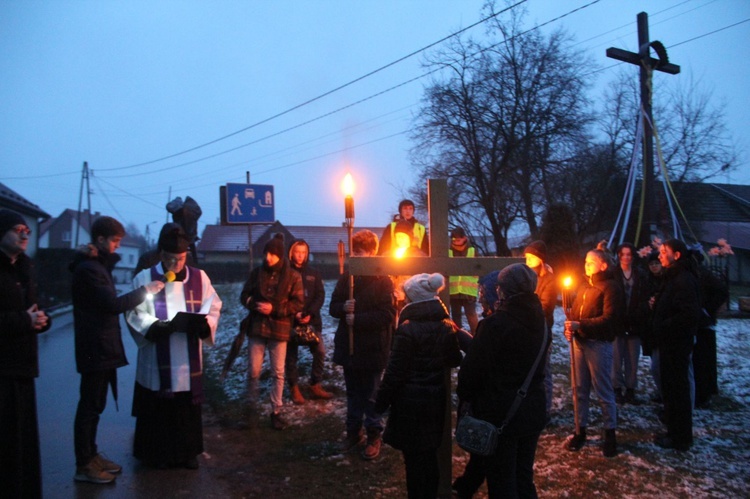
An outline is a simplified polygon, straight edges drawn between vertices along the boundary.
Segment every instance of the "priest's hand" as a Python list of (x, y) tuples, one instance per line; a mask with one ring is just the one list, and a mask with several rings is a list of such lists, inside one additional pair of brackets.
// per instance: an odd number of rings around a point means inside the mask
[(153, 295), (158, 293), (163, 290), (165, 285), (164, 282), (158, 281), (153, 281), (143, 286), (147, 292), (148, 293)]
[(206, 317), (204, 317), (202, 323), (196, 328), (196, 332), (199, 338), (203, 340), (209, 338), (211, 334), (211, 329)]
[(168, 321), (164, 321), (158, 320), (153, 323), (149, 328), (145, 336), (147, 340), (152, 342), (156, 342), (159, 338), (169, 336), (173, 331), (172, 324)]

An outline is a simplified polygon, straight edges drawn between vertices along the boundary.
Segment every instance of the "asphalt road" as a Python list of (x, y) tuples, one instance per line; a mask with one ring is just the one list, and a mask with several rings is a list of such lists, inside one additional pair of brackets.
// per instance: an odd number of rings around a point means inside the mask
[(114, 483), (104, 485), (74, 482), (73, 477), (75, 470), (75, 460), (73, 444), (73, 425), (77, 403), (80, 377), (75, 370), (73, 320), (71, 312), (54, 317), (52, 329), (39, 337), (40, 376), (37, 380), (37, 399), (42, 459), (43, 489), (45, 498), (109, 498), (232, 497), (227, 484), (211, 469), (210, 454), (199, 457), (201, 469), (194, 471), (180, 469), (170, 470), (156, 470), (143, 467), (132, 455), (132, 440), (136, 421), (130, 414), (137, 354), (135, 344), (122, 321), (123, 339), (130, 364), (118, 370), (119, 412), (116, 408), (111, 392), (99, 425), (97, 441), (100, 451), (123, 466), (123, 471)]

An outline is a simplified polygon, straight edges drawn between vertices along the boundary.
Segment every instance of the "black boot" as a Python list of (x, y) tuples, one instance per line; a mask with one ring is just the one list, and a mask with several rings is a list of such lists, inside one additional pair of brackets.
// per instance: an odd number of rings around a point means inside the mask
[(581, 427), (580, 432), (572, 435), (567, 439), (566, 444), (566, 449), (570, 451), (578, 451), (585, 445), (586, 439), (586, 427)]
[(602, 448), (602, 450), (604, 457), (613, 457), (617, 455), (617, 449), (616, 436), (615, 429), (608, 429), (604, 431), (604, 442)]

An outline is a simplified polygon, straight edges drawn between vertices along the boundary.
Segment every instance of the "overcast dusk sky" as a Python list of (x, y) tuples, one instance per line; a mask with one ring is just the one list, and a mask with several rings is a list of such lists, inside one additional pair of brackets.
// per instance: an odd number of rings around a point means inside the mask
[[(0, 181), (54, 216), (78, 205), (83, 161), (89, 164), (92, 209), (135, 224), (142, 233), (149, 223), (155, 232), (166, 219), (165, 203), (176, 196), (195, 198), (204, 210), (200, 226), (219, 220), (219, 185), (244, 182), (248, 170), (253, 184), (274, 184), (276, 219), (287, 225), (339, 225), (344, 217), (340, 182), (347, 170), (355, 176), (356, 226), (384, 226), (414, 178), (407, 153), (411, 145), (407, 136), (427, 80), (420, 53), (342, 88), (336, 89), (481, 20), (483, 0), (71, 1), (0, 0)], [(714, 104), (725, 108), (727, 123), (742, 155), (740, 170), (716, 182), (750, 183), (750, 65), (746, 55), (750, 34), (750, 1), (742, 0), (528, 0), (526, 25), (542, 24), (580, 8), (540, 29), (566, 28), (595, 63), (591, 76), (598, 89), (624, 65), (604, 56), (610, 46), (637, 52), (636, 15), (643, 10), (649, 14), (651, 40), (660, 40), (683, 73), (655, 77), (655, 91), (679, 78), (684, 86), (692, 79), (713, 92)], [(469, 29), (463, 36), (483, 37), (485, 26)]]

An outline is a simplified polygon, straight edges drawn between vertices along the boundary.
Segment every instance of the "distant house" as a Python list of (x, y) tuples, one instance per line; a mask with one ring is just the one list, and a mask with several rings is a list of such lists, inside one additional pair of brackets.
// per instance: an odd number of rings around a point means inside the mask
[(709, 257), (711, 266), (726, 266), (730, 282), (750, 283), (750, 185), (736, 185), (712, 183), (685, 183), (673, 183), (675, 194), (689, 222), (689, 227), (683, 227), (684, 239), (692, 238), (691, 230), (706, 252), (718, 245), (719, 239), (726, 239), (735, 254), (723, 257)]
[(0, 183), (0, 208), (6, 208), (17, 212), (23, 216), (27, 225), (32, 231), (26, 253), (31, 257), (35, 255), (36, 251), (39, 246), (40, 225), (40, 219), (43, 221), (49, 219), (50, 215), (44, 211), (37, 205), (32, 203), (2, 183)]
[[(281, 233), (284, 237), (285, 246), (287, 249), (293, 240), (304, 239), (310, 247), (310, 262), (326, 274), (327, 278), (332, 278), (339, 270), (339, 241), (343, 242), (346, 250), (348, 246), (348, 229), (343, 226), (286, 226), (277, 221), (273, 225), (251, 227), (253, 261), (255, 265), (260, 265), (265, 244), (276, 234)], [(198, 258), (201, 264), (218, 264), (241, 263), (248, 267), (249, 245), (248, 227), (244, 225), (207, 225), (197, 245)], [(355, 232), (367, 228), (380, 236), (384, 227), (355, 227)]]
[(40, 247), (47, 248), (60, 248), (73, 249), (80, 245), (85, 244), (91, 241), (90, 233), (91, 229), (91, 225), (95, 219), (102, 215), (98, 212), (92, 214), (88, 209), (80, 213), (80, 217), (78, 211), (70, 209), (66, 209), (57, 217), (48, 219), (40, 228)]
[[(74, 249), (78, 246), (88, 244), (91, 240), (91, 226), (96, 219), (102, 216), (99, 212), (91, 213), (87, 210), (80, 212), (70, 209), (66, 209), (57, 217), (48, 219), (40, 226), (39, 248), (48, 248)], [(113, 271), (113, 277), (116, 283), (127, 283), (131, 282), (136, 265), (142, 249), (142, 242), (126, 234), (121, 243), (117, 253), (122, 257)]]

